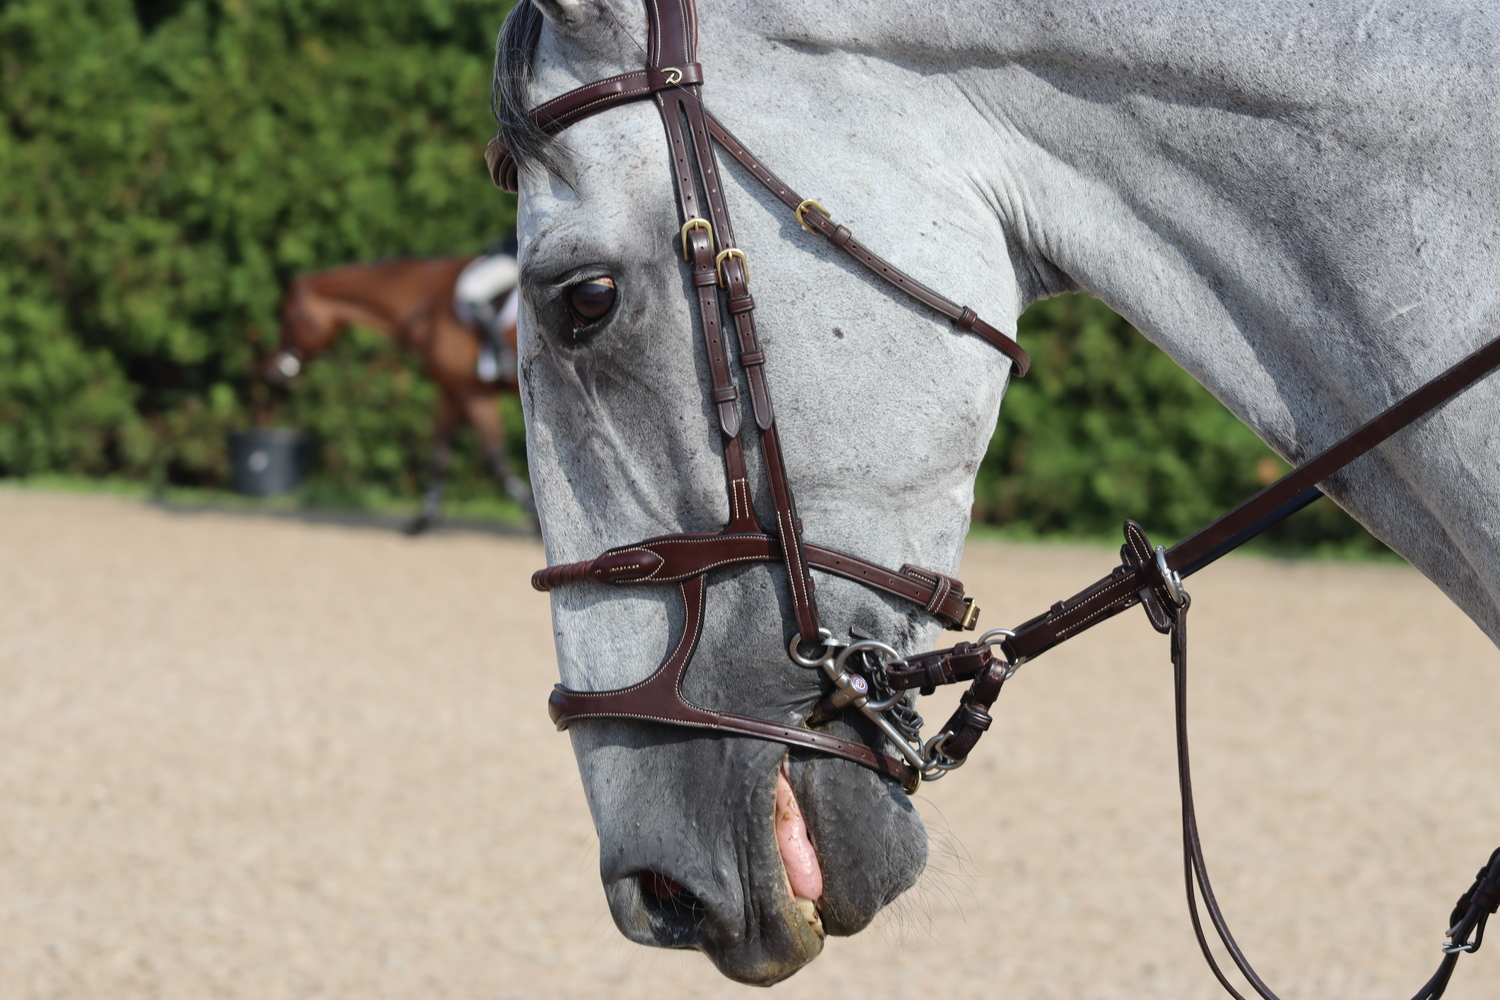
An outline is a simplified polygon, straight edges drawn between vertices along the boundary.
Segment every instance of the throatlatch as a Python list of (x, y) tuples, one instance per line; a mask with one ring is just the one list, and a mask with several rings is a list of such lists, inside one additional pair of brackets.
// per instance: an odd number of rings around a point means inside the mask
[[(950, 629), (973, 630), (979, 611), (957, 579), (908, 565), (896, 571), (805, 542), (785, 468), (755, 323), (747, 257), (734, 238), (713, 149), (716, 142), (787, 207), (806, 231), (819, 233), (878, 277), (1001, 350), (1023, 376), (1031, 361), (1013, 339), (869, 251), (821, 205), (791, 190), (704, 108), (701, 99), (702, 68), (695, 60), (697, 26), (694, 0), (645, 0), (650, 34), (647, 67), (577, 88), (532, 110), (532, 123), (549, 134), (622, 103), (650, 99), (658, 106), (667, 137), (682, 227), (670, 237), (689, 267), (711, 378), (708, 394), (721, 430), (730, 518), (722, 531), (665, 535), (609, 550), (593, 560), (542, 569), (532, 579), (539, 591), (588, 579), (617, 586), (675, 584), (684, 606), (684, 629), (659, 669), (638, 685), (613, 691), (584, 693), (556, 686), (548, 706), (559, 729), (580, 718), (631, 718), (734, 733), (840, 756), (898, 780), (908, 792), (961, 766), (992, 723), (990, 711), (1004, 684), (1024, 662), (1139, 603), (1153, 627), (1171, 637), (1187, 899), (1200, 947), (1225, 990), (1243, 1000), (1214, 960), (1199, 918), (1196, 891), (1232, 960), (1262, 1000), (1278, 1000), (1244, 957), (1225, 923), (1206, 873), (1193, 804), (1186, 725), (1186, 619), (1190, 601), (1182, 580), (1323, 495), (1316, 484), (1500, 367), (1500, 339), (1486, 345), (1293, 472), (1172, 548), (1153, 545), (1140, 525), (1127, 520), (1120, 564), (1107, 576), (1014, 629), (994, 629), (974, 641), (909, 657), (870, 637), (838, 638), (820, 625), (811, 570), (816, 568), (914, 603)], [(779, 562), (786, 570), (795, 626), (788, 653), (800, 666), (825, 671), (831, 689), (800, 726), (724, 713), (691, 704), (682, 695), (682, 680), (700, 641), (709, 574), (755, 562)], [(1435, 1000), (1443, 994), (1458, 954), (1479, 949), (1488, 917), (1500, 907), (1500, 854), (1497, 849), (1452, 913), (1443, 963), (1414, 1000)], [(741, 439), (741, 402), (730, 364), (729, 327), (761, 447), (776, 525), (766, 528), (753, 507)], [(959, 707), (934, 737), (924, 740), (908, 694), (968, 681)], [(814, 729), (851, 709), (871, 720), (899, 757)], [(518, 168), (498, 135), (485, 152), (494, 183), (515, 192)]]

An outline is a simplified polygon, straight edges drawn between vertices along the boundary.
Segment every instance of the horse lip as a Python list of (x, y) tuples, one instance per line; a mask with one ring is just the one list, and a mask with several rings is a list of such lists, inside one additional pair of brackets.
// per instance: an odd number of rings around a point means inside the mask
[[(821, 921), (817, 919), (816, 903), (823, 896), (823, 872), (796, 795), (791, 783), (788, 762), (784, 756), (777, 774), (773, 826), (788, 891), (820, 935), (822, 931)], [(804, 902), (812, 904), (810, 917), (807, 909), (799, 906)]]

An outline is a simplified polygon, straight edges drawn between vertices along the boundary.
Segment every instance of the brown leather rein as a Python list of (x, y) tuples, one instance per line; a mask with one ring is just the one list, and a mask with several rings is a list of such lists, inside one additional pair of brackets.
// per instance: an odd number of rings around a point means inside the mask
[[(738, 734), (846, 758), (895, 779), (909, 791), (962, 765), (992, 721), (989, 711), (1006, 680), (1023, 664), (1094, 625), (1141, 603), (1154, 629), (1172, 636), (1186, 892), (1199, 945), (1222, 986), (1240, 1000), (1210, 951), (1198, 913), (1195, 888), (1233, 961), (1262, 1000), (1278, 1000), (1245, 959), (1222, 917), (1206, 873), (1193, 807), (1186, 726), (1186, 614), (1190, 602), (1182, 580), (1322, 496), (1318, 483), (1500, 367), (1500, 338), (1487, 344), (1277, 482), (1170, 549), (1153, 545), (1140, 525), (1127, 520), (1120, 564), (1109, 575), (1014, 629), (995, 629), (973, 642), (908, 657), (876, 639), (839, 640), (819, 623), (810, 568), (816, 568), (917, 604), (949, 629), (973, 630), (979, 611), (956, 578), (908, 565), (895, 571), (804, 541), (779, 442), (748, 283), (747, 258), (734, 239), (713, 147), (717, 143), (792, 211), (805, 230), (821, 234), (880, 278), (1003, 351), (1023, 376), (1031, 364), (1024, 349), (976, 314), (906, 275), (859, 242), (820, 205), (797, 194), (759, 161), (702, 105), (695, 0), (645, 0), (649, 26), (648, 66), (574, 89), (531, 110), (532, 121), (549, 135), (620, 104), (651, 99), (665, 124), (682, 227), (672, 238), (687, 263), (696, 295), (723, 447), (730, 519), (722, 531), (663, 535), (611, 549), (594, 559), (540, 570), (532, 578), (538, 591), (587, 579), (618, 586), (677, 585), (685, 611), (683, 631), (660, 667), (639, 685), (594, 693), (555, 686), (548, 708), (559, 730), (582, 718), (630, 718)], [(796, 629), (788, 648), (796, 664), (826, 672), (833, 688), (801, 726), (729, 714), (689, 703), (682, 695), (682, 679), (701, 638), (708, 574), (761, 561), (786, 567)], [(1497, 849), (1452, 914), (1443, 963), (1414, 1000), (1436, 1000), (1446, 987), (1458, 954), (1479, 948), (1487, 918), (1500, 907), (1500, 854)], [(741, 402), (728, 359), (726, 324), (732, 327), (764, 460), (776, 525), (768, 531), (753, 508), (741, 438)], [(937, 686), (970, 681), (959, 707), (932, 740), (892, 721), (911, 689), (930, 695)], [(852, 709), (864, 714), (899, 753), (899, 757), (811, 728)], [(518, 166), (497, 135), (485, 152), (491, 178), (503, 190), (518, 191)]]

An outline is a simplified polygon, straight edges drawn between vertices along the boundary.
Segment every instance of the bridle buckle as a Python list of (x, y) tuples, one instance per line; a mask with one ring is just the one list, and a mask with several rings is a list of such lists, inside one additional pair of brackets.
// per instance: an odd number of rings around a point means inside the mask
[(690, 218), (682, 227), (680, 234), (683, 257), (684, 261), (691, 261), (691, 256), (688, 245), (688, 234), (695, 229), (703, 229), (708, 235), (710, 253), (715, 245), (715, 238), (712, 225), (708, 220), (698, 217)]
[(723, 265), (726, 259), (736, 259), (740, 262), (745, 284), (748, 288), (749, 280), (748, 262), (744, 252), (737, 248), (726, 248), (715, 257), (715, 265), (718, 276), (719, 286), (728, 288)]
[(822, 205), (811, 199), (805, 199), (795, 208), (794, 213), (799, 224), (806, 232), (817, 234), (816, 230), (805, 221), (804, 214), (808, 208), (815, 208), (825, 217), (831, 219), (831, 213)]

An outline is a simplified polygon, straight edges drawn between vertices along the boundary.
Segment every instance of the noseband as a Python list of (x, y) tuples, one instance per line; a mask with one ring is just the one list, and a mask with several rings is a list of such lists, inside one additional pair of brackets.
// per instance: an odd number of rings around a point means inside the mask
[[(708, 392), (722, 435), (730, 519), (718, 532), (670, 534), (609, 550), (593, 560), (541, 569), (532, 578), (538, 591), (585, 579), (616, 585), (676, 584), (685, 608), (683, 632), (661, 666), (643, 683), (615, 691), (583, 692), (556, 686), (548, 704), (559, 729), (580, 718), (630, 718), (754, 737), (852, 760), (899, 781), (907, 792), (960, 766), (992, 722), (988, 712), (1005, 682), (1022, 664), (1102, 621), (1140, 603), (1154, 628), (1171, 636), (1186, 891), (1195, 934), (1213, 972), (1229, 994), (1240, 1000), (1209, 948), (1198, 912), (1196, 886), (1214, 928), (1237, 968), (1262, 1000), (1277, 1000), (1244, 956), (1224, 921), (1208, 878), (1193, 806), (1186, 723), (1187, 613), (1190, 602), (1182, 580), (1323, 495), (1316, 484), (1500, 367), (1500, 339), (1490, 342), (1277, 482), (1170, 549), (1152, 545), (1140, 525), (1127, 520), (1120, 565), (1104, 578), (1012, 630), (997, 629), (972, 642), (907, 658), (876, 640), (841, 641), (819, 625), (811, 567), (914, 603), (950, 629), (973, 630), (979, 611), (955, 578), (907, 565), (895, 571), (804, 541), (783, 460), (756, 330), (746, 255), (735, 242), (713, 149), (716, 142), (791, 211), (802, 228), (821, 234), (875, 275), (1000, 349), (1023, 376), (1030, 360), (1017, 344), (976, 315), (898, 270), (864, 246), (822, 206), (795, 193), (748, 151), (701, 103), (702, 68), (696, 61), (695, 0), (645, 0), (649, 26), (648, 66), (575, 89), (532, 110), (531, 120), (548, 135), (623, 103), (651, 99), (662, 113), (682, 226), (675, 236), (696, 293), (712, 384)], [(714, 571), (769, 561), (785, 565), (796, 630), (788, 644), (794, 663), (826, 672), (833, 688), (801, 727), (705, 709), (685, 701), (680, 686), (701, 638), (707, 578)], [(1445, 990), (1459, 954), (1479, 948), (1488, 916), (1500, 910), (1500, 854), (1497, 849), (1452, 912), (1444, 960), (1415, 1000), (1436, 1000)], [(768, 531), (752, 505), (741, 440), (741, 403), (730, 365), (726, 326), (731, 326), (762, 448), (776, 524)], [(972, 683), (939, 735), (923, 743), (919, 719), (904, 706), (907, 693), (965, 681)], [(851, 708), (862, 712), (897, 750), (901, 758), (813, 729)], [(516, 192), (518, 166), (497, 135), (485, 153), (495, 185)]]

